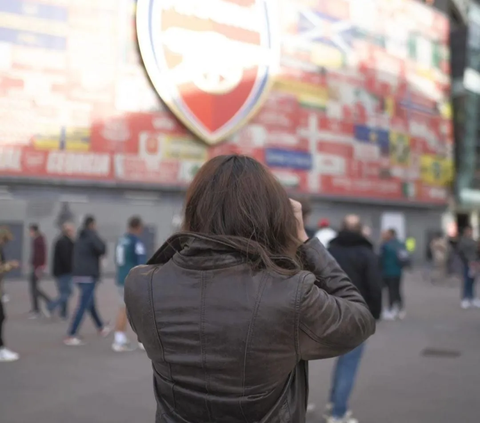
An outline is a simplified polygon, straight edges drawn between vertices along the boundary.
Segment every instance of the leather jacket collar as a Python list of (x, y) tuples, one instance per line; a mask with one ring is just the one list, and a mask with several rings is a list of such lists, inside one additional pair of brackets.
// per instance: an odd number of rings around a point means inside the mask
[(235, 247), (222, 238), (193, 233), (179, 233), (170, 237), (154, 254), (147, 264), (161, 265), (173, 260), (178, 266), (189, 269), (202, 270), (211, 270), (211, 269), (228, 267), (244, 263), (245, 259), (240, 252), (235, 250)]
[[(253, 255), (249, 257), (245, 252), (239, 251), (232, 241), (226, 237), (207, 235), (196, 233), (177, 233), (172, 236), (156, 251), (147, 264), (152, 265), (162, 265), (172, 260), (179, 266), (183, 268), (197, 270), (210, 270), (234, 266), (247, 262), (258, 262), (258, 258)], [(279, 266), (286, 269), (295, 269), (296, 265), (292, 260), (286, 257), (274, 256), (270, 258)]]

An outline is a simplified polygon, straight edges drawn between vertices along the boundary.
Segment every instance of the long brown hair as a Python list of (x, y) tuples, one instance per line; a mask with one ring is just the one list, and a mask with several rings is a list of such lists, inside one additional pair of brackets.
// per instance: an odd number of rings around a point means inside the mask
[(271, 172), (255, 159), (240, 154), (214, 157), (200, 169), (186, 193), (185, 213), (183, 227), (183, 231), (210, 236), (220, 239), (246, 255), (253, 264), (273, 270), (283, 274), (293, 274), (301, 268), (297, 253), (299, 243), (296, 222), (289, 198), (285, 190)]

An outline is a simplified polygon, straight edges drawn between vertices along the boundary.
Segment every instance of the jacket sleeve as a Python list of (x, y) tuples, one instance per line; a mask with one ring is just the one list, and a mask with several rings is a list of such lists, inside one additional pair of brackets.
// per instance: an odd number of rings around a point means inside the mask
[(128, 320), (133, 330), (136, 334), (139, 342), (143, 343), (146, 350), (147, 354), (152, 361), (164, 361), (164, 356), (163, 347), (158, 334), (152, 296), (152, 278), (158, 267), (159, 266), (137, 266), (130, 271), (125, 281), (125, 291), (124, 296)]
[(101, 256), (106, 254), (106, 245), (104, 241), (95, 233), (93, 233), (91, 239), (91, 243), (95, 252), (97, 256)]
[(301, 360), (309, 360), (327, 358), (342, 355), (357, 347), (375, 332), (375, 321), (363, 298), (337, 263), (317, 239), (311, 239), (300, 247), (300, 251), (305, 267), (310, 273), (303, 275), (303, 281), (301, 287), (298, 346), (299, 353)]
[(365, 285), (367, 290), (365, 299), (371, 312), (376, 321), (380, 319), (382, 307), (382, 278), (378, 258), (373, 252), (369, 252), (368, 256), (365, 259)]
[(383, 243), (380, 248), (380, 252), (379, 257), (380, 268), (382, 268), (384, 260), (385, 260), (386, 252), (386, 247), (385, 243)]
[(141, 241), (137, 241), (135, 245), (135, 249), (136, 263), (138, 265), (142, 265), (146, 263), (147, 259), (146, 254), (146, 250), (144, 245)]
[(33, 248), (34, 246), (33, 263), (34, 267), (37, 268), (45, 265), (46, 263), (46, 245), (43, 236), (39, 236), (35, 238)]
[(60, 240), (56, 239), (53, 249), (52, 260), (52, 273), (55, 277), (59, 276), (60, 272), (60, 267), (59, 262), (60, 258), (59, 256), (61, 252), (60, 244)]
[(127, 317), (131, 327), (136, 334), (140, 343), (141, 341), (141, 332), (142, 328), (143, 312), (149, 310), (150, 300), (150, 295), (149, 276), (145, 277), (145, 270), (139, 267), (136, 267), (130, 271), (125, 280), (124, 291), (124, 298), (126, 306)]
[(463, 238), (459, 241), (457, 248), (457, 252), (463, 263), (468, 263), (467, 252), (467, 250), (465, 242)]

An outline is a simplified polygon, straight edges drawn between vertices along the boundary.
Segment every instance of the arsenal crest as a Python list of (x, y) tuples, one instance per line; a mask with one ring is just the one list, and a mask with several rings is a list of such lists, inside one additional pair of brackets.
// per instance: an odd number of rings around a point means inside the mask
[(278, 0), (137, 0), (137, 33), (141, 54), (148, 74), (159, 95), (180, 120), (194, 133), (209, 144), (216, 144), (238, 129), (250, 119), (262, 103), (279, 66), (280, 51), (276, 27), (277, 18), (273, 10)]

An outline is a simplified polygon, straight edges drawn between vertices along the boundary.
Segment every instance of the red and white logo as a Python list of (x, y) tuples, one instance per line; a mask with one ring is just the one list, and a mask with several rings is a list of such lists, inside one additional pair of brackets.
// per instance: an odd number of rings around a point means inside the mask
[(233, 133), (250, 119), (265, 99), (279, 66), (280, 58), (279, 36), (276, 27), (278, 20), (275, 10), (277, 0), (137, 0), (137, 32), (141, 54), (150, 79), (163, 100), (182, 122), (194, 133), (209, 144), (215, 144)]

